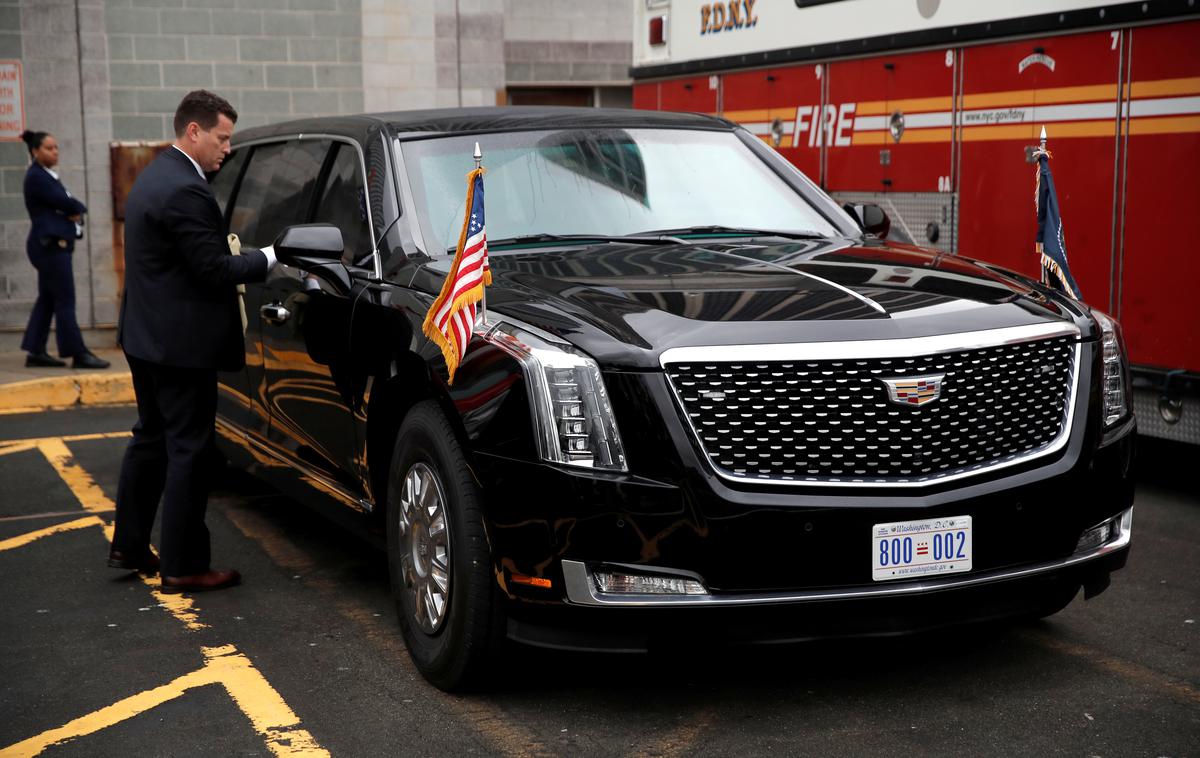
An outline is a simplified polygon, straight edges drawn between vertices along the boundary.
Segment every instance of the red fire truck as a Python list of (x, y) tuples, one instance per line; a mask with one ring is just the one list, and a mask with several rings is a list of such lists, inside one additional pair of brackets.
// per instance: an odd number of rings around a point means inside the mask
[(635, 18), (633, 79), (635, 108), (713, 113), (743, 124), (842, 202), (878, 203), (892, 218), (891, 237), (992, 262), (1037, 278), (1033, 148), (1044, 125), (1065, 228), (1069, 263), (1086, 301), (1121, 320), (1134, 369), (1135, 408), (1141, 433), (1200, 444), (1200, 253), (1186, 223), (1200, 208), (1200, 0), (1156, 0), (1108, 5), (1080, 0), (1007, 0), (1004, 4), (962, 0), (637, 0)]

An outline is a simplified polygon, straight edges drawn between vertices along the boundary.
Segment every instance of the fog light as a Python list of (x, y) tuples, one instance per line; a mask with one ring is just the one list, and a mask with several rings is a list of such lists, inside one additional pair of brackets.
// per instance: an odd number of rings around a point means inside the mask
[(1107, 521), (1097, 526), (1089, 529), (1084, 532), (1078, 541), (1075, 552), (1084, 552), (1100, 546), (1107, 542), (1110, 536), (1112, 526), (1111, 521)]
[(686, 595), (703, 595), (708, 594), (703, 585), (697, 580), (684, 577), (633, 574), (602, 570), (593, 573), (598, 588), (602, 593), (619, 594)]

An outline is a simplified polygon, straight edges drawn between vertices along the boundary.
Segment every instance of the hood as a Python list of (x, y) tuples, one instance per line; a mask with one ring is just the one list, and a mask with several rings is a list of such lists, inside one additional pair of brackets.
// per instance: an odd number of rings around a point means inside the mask
[[(962, 257), (895, 244), (871, 244), (825, 239), (777, 244), (707, 244), (560, 246), (492, 254), (493, 283), (487, 294), (488, 311), (511, 316), (555, 334), (576, 345), (610, 368), (658, 368), (658, 354), (670, 347), (908, 338), (1051, 322), (1074, 321), (1089, 335), (1088, 319), (1078, 305), (1055, 297), (1020, 276)], [(413, 284), (436, 294), (450, 262), (442, 260), (423, 267)]]

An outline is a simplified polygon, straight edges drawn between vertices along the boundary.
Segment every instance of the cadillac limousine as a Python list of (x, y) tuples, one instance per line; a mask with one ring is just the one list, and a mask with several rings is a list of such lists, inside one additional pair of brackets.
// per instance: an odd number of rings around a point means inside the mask
[[(1134, 426), (1121, 332), (1112, 318), (1017, 274), (973, 259), (888, 241), (888, 218), (875, 206), (841, 206), (761, 141), (731, 122), (699, 115), (593, 109), (488, 108), (315, 119), (242, 130), (213, 185), (229, 226), (248, 246), (275, 243), (280, 262), (264, 283), (247, 287), (246, 369), (221, 375), (217, 439), (227, 458), (301, 501), (356, 527), (386, 549), (401, 631), (416, 665), (431, 682), (449, 690), (479, 681), (508, 641), (551, 647), (621, 650), (712, 640), (727, 644), (908, 632), (983, 620), (1043, 616), (1102, 591), (1126, 560), (1131, 536)], [(476, 142), (482, 148), (492, 283), (455, 379), (421, 325), (448, 272), (464, 220), (467, 174)]]

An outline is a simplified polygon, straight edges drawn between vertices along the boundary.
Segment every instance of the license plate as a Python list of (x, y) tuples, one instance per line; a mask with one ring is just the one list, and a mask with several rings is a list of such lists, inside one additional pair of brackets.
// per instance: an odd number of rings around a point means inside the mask
[(972, 536), (970, 515), (922, 520), (876, 524), (872, 528), (873, 581), (881, 581), (918, 578), (971, 571), (972, 562)]

